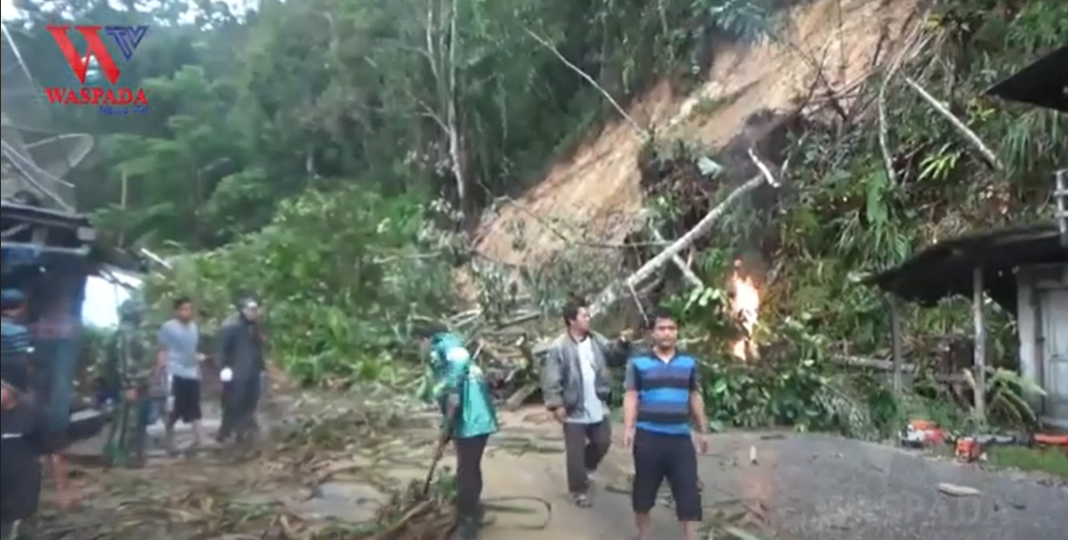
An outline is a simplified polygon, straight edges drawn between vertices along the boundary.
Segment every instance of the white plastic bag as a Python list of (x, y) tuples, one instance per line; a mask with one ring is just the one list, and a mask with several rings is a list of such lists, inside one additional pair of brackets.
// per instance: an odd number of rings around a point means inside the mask
[(223, 382), (231, 382), (233, 378), (233, 372), (231, 368), (224, 368), (220, 373), (220, 380)]

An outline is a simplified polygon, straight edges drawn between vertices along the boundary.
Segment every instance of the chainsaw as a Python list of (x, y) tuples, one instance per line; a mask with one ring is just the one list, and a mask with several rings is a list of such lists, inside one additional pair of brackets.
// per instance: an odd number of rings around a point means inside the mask
[(973, 462), (979, 460), (987, 448), (994, 446), (1035, 446), (1062, 447), (1068, 455), (1068, 435), (1036, 434), (1028, 434), (1026, 435), (985, 435), (965, 436), (957, 439), (955, 445), (955, 455), (958, 460), (965, 462)]

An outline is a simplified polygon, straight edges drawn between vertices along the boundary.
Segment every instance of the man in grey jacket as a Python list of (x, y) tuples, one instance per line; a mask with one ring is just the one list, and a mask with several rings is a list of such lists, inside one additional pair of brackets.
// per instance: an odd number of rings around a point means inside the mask
[(611, 433), (607, 402), (611, 384), (609, 367), (624, 364), (630, 349), (627, 340), (611, 343), (602, 336), (589, 330), (590, 316), (586, 302), (572, 301), (563, 308), (563, 315), (566, 331), (552, 344), (542, 370), (542, 391), (546, 406), (563, 426), (569, 492), (578, 506), (589, 507), (589, 477), (607, 453), (611, 443)]

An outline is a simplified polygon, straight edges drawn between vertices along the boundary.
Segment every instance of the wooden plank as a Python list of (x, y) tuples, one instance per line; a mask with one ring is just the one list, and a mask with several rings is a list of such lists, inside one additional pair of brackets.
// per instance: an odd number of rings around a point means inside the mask
[(901, 325), (900, 303), (896, 296), (890, 294), (891, 324), (892, 356), (893, 382), (893, 389), (895, 393), (901, 393), (903, 390), (903, 367), (904, 363), (903, 354), (903, 339)]
[[(853, 367), (863, 369), (872, 369), (880, 371), (891, 372), (895, 369), (894, 364), (892, 359), (886, 360), (882, 359), (848, 356), (832, 356), (828, 360), (844, 367)], [(940, 373), (930, 376), (936, 381), (947, 384), (958, 384), (963, 383), (967, 380), (962, 373)], [(905, 380), (905, 375), (911, 375), (917, 373), (917, 366), (910, 364), (902, 363), (900, 367), (903, 381)]]

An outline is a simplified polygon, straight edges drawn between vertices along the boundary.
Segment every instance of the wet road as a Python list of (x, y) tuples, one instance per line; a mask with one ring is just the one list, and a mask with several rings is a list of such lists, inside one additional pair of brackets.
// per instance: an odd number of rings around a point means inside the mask
[[(750, 508), (763, 508), (769, 529), (785, 540), (1022, 540), (1064, 538), (1068, 529), (1068, 487), (1003, 472), (987, 472), (973, 466), (926, 458), (901, 449), (827, 436), (791, 434), (771, 441), (754, 434), (727, 434), (713, 437), (710, 454), (700, 459), (700, 475), (706, 486), (706, 503), (742, 498)], [(940, 482), (978, 489), (982, 495), (971, 497), (954, 497), (938, 492)], [(619, 508), (604, 508), (600, 511), (606, 519), (619, 520)], [(658, 520), (672, 529), (670, 510), (662, 510)], [(758, 464), (750, 465), (750, 446), (757, 447)], [(626, 505), (626, 497), (617, 496), (617, 501), (602, 506)]]

